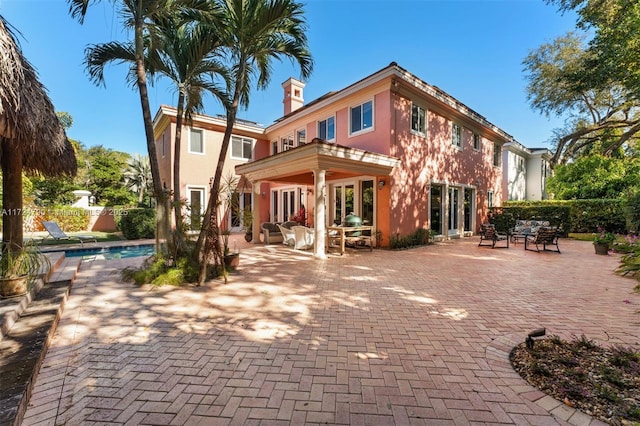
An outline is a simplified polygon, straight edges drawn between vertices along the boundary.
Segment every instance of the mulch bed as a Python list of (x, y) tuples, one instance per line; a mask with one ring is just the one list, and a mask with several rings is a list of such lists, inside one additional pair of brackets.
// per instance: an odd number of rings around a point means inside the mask
[(536, 341), (533, 349), (529, 349), (524, 343), (514, 348), (510, 356), (511, 363), (516, 371), (533, 386), (545, 393), (566, 404), (603, 421), (615, 425), (640, 425), (640, 353), (624, 347), (618, 346), (603, 348), (583, 336), (572, 341), (564, 341), (554, 336)]

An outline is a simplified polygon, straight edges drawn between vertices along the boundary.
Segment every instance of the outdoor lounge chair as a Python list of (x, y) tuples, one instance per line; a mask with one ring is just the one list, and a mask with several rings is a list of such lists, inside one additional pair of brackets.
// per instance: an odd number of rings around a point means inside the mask
[(282, 243), (289, 246), (294, 246), (295, 244), (295, 234), (293, 230), (285, 227), (283, 225), (277, 224), (278, 228), (279, 228), (283, 238)]
[(292, 226), (295, 236), (294, 248), (303, 250), (313, 248), (314, 244), (314, 230), (310, 228), (303, 226)]
[[(490, 246), (493, 248), (509, 248), (509, 239), (508, 235), (500, 233), (496, 230), (494, 224), (482, 224), (480, 232), (480, 241), (478, 246)], [(499, 242), (506, 242), (506, 246), (495, 246)]]
[(82, 245), (85, 242), (90, 241), (97, 242), (97, 238), (90, 236), (70, 236), (65, 233), (59, 226), (56, 222), (52, 221), (43, 221), (42, 223), (44, 227), (48, 232), (50, 237), (57, 241), (64, 240), (78, 240)]
[[(556, 227), (540, 227), (534, 235), (530, 235), (525, 238), (525, 250), (528, 250), (540, 252), (541, 251), (539, 246), (542, 245), (542, 251), (552, 251), (560, 253), (558, 245), (558, 233)], [(546, 248), (548, 246), (555, 246), (555, 250)], [(535, 249), (528, 247), (535, 244)]]

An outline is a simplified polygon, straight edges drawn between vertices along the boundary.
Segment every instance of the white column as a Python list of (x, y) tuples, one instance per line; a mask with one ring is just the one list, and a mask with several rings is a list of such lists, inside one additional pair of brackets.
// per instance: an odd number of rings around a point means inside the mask
[(261, 230), (260, 226), (261, 222), (260, 216), (261, 190), (261, 181), (255, 181), (251, 182), (252, 188), (253, 198), (252, 196), (253, 201), (252, 212), (253, 216), (252, 225), (252, 244), (261, 244), (260, 236)]
[(325, 211), (326, 189), (326, 170), (314, 170), (314, 185), (315, 205), (314, 228), (315, 232), (314, 239), (314, 257), (322, 259), (326, 258), (325, 246), (326, 226)]

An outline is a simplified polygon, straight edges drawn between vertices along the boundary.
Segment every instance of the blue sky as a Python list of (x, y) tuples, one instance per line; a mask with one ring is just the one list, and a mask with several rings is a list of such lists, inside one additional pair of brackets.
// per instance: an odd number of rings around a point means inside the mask
[[(555, 7), (538, 0), (308, 0), (305, 3), (310, 49), (315, 61), (314, 73), (307, 81), (304, 95), (306, 103), (330, 91), (341, 89), (373, 73), (394, 61), (423, 80), (447, 92), (529, 147), (546, 146), (554, 128), (561, 126), (561, 120), (556, 118), (550, 120), (531, 109), (527, 103), (522, 61), (529, 51), (575, 28), (574, 15), (560, 15)], [(67, 135), (89, 146), (99, 145), (131, 153), (147, 154), (138, 94), (125, 82), (126, 66), (111, 66), (105, 71), (106, 87), (98, 87), (89, 81), (83, 65), (84, 49), (88, 45), (126, 38), (109, 0), (105, 0), (91, 8), (83, 26), (71, 18), (65, 0), (0, 0), (0, 14), (23, 35), (20, 40), (24, 54), (39, 72), (40, 79), (47, 88), (57, 111), (68, 111), (75, 120)], [(289, 62), (275, 63), (271, 85), (266, 91), (254, 91), (248, 110), (240, 112), (240, 117), (267, 125), (282, 115), (282, 84), (290, 75), (299, 78), (299, 70)], [(159, 82), (149, 90), (153, 115), (161, 104), (175, 105), (177, 95), (165, 82)], [(223, 113), (220, 105), (210, 97), (203, 113), (211, 115)]]

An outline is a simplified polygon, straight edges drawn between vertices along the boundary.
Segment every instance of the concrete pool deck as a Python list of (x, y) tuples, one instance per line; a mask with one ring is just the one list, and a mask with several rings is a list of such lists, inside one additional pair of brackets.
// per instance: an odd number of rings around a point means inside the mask
[(139, 262), (134, 260), (88, 262), (81, 267), (51, 345), (39, 372), (23, 425), (128, 424), (599, 424), (588, 416), (563, 405), (532, 388), (509, 367), (508, 351), (538, 326), (565, 339), (584, 334), (604, 345), (623, 344), (640, 348), (640, 296), (632, 292), (636, 281), (614, 275), (618, 256), (596, 256), (589, 242), (561, 240), (562, 254), (525, 252), (520, 244), (503, 251), (477, 247), (477, 237), (403, 251), (352, 252), (324, 260), (278, 245), (241, 248), (241, 264), (227, 285), (215, 280), (200, 288), (138, 288), (120, 280), (118, 269)]

